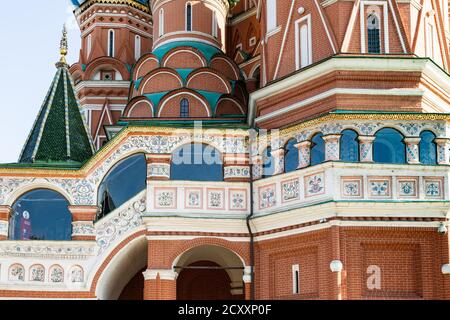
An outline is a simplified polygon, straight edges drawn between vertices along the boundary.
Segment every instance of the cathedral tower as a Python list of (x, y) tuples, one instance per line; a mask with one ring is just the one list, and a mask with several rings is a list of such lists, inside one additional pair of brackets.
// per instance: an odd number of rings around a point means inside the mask
[(153, 49), (155, 49), (162, 45), (175, 41), (197, 41), (210, 44), (224, 50), (225, 40), (225, 27), (230, 5), (227, 0), (202, 0), (198, 1), (182, 0), (167, 1), (157, 0), (151, 0), (150, 4), (153, 15), (154, 22), (153, 37), (154, 38)]

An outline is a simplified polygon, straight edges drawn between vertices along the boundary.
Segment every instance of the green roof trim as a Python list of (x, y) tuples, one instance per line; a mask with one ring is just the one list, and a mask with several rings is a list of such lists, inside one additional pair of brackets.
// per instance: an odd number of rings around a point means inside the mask
[(46, 97), (32, 129), (22, 151), (19, 161), (21, 163), (40, 163), (71, 162), (82, 163), (88, 159), (93, 155), (94, 151), (93, 145), (88, 135), (84, 121), (79, 110), (79, 105), (75, 93), (74, 85), (70, 74), (66, 65), (59, 65), (49, 91)]

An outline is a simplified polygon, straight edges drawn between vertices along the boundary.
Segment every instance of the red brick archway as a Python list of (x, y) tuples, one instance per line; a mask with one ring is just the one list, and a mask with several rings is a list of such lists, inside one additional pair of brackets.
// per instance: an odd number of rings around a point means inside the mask
[[(177, 280), (177, 300), (221, 300), (244, 299), (244, 295), (232, 295), (232, 283), (230, 278), (226, 271), (222, 269), (183, 269), (180, 273)], [(217, 264), (210, 261), (199, 261), (188, 266), (190, 267), (221, 267)]]

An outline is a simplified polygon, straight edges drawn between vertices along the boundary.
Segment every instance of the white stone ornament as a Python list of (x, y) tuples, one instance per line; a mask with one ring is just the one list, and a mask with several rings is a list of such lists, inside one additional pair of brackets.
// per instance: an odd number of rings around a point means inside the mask
[(443, 264), (441, 268), (441, 270), (442, 274), (447, 275), (449, 275), (450, 273), (450, 264)]
[(330, 269), (331, 271), (336, 273), (337, 272), (341, 272), (343, 269), (343, 265), (341, 261), (339, 260), (333, 260), (330, 264)]

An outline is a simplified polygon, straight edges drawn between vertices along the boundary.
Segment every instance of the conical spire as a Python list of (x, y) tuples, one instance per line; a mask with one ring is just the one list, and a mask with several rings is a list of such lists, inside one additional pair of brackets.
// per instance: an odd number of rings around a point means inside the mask
[(40, 111), (21, 154), (19, 162), (24, 163), (47, 162), (83, 162), (91, 157), (94, 151), (92, 142), (88, 134), (84, 121), (80, 112), (72, 78), (68, 70), (68, 65), (65, 58), (68, 52), (67, 39), (67, 33), (64, 26), (60, 47), (61, 59), (56, 65), (58, 69)]

